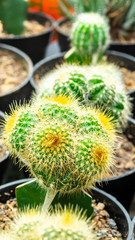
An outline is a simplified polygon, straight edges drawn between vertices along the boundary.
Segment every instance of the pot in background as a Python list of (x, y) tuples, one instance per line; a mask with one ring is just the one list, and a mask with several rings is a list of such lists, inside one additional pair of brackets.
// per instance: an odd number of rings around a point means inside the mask
[(48, 21), (50, 24), (49, 28), (43, 32), (38, 34), (39, 35), (23, 36), (24, 35), (10, 37), (2, 38), (0, 38), (0, 43), (3, 43), (8, 44), (17, 48), (18, 48), (23, 51), (30, 57), (34, 64), (35, 63), (39, 61), (43, 58), (44, 58), (46, 48), (48, 44), (52, 33), (53, 27), (53, 21), (51, 17), (40, 12), (28, 12), (27, 20), (34, 20), (38, 22), (43, 25), (44, 23)]
[[(114, 219), (118, 227), (118, 229), (122, 235), (123, 239), (124, 240), (133, 240), (133, 229), (130, 218), (126, 210), (125, 209), (114, 197), (99, 189), (93, 188), (91, 192), (92, 198), (93, 198), (97, 201), (103, 202), (105, 204), (105, 208), (108, 212), (110, 216), (110, 217)], [(4, 203), (8, 200), (15, 197), (15, 188), (19, 185), (27, 182), (32, 179), (24, 179), (16, 181), (4, 185), (0, 187), (1, 202)], [(3, 193), (7, 193), (6, 195)]]
[(32, 88), (29, 82), (33, 72), (33, 65), (31, 60), (25, 53), (18, 49), (14, 47), (5, 44), (1, 44), (0, 42), (0, 49), (6, 50), (10, 52), (8, 53), (12, 53), (14, 54), (22, 61), (25, 67), (28, 71), (27, 77), (25, 78), (21, 84), (17, 86), (12, 90), (7, 91), (6, 93), (0, 94), (0, 109), (5, 112), (5, 111), (8, 112), (10, 111), (9, 103), (10, 105), (13, 101), (17, 101), (19, 103), (23, 102), (24, 99), (29, 100), (30, 96), (31, 96)]
[[(99, 187), (113, 195), (122, 203), (128, 211), (132, 200), (135, 189), (135, 184), (134, 186), (135, 178), (135, 169), (134, 169), (124, 174), (111, 178), (103, 179)], [(39, 90), (38, 82), (40, 82), (41, 77), (46, 73), (55, 68), (55, 66), (63, 63), (64, 61), (63, 57), (66, 53), (59, 53), (59, 54), (49, 57), (41, 61), (34, 66), (33, 76), (32, 77), (30, 81), (30, 82), (32, 86), (35, 91)], [(106, 51), (107, 59), (110, 62), (115, 62), (115, 64), (117, 64), (122, 67), (125, 67), (131, 70), (135, 70), (135, 59), (132, 57), (126, 54), (113, 51)], [(126, 131), (126, 134), (130, 132), (133, 134), (133, 142), (135, 145), (135, 124), (133, 123), (133, 119), (129, 118), (129, 126)]]

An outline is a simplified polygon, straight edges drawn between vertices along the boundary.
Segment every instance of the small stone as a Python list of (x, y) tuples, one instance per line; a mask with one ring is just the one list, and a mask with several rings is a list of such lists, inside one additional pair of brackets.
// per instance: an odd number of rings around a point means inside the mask
[(117, 226), (114, 220), (112, 219), (111, 218), (109, 223), (111, 228), (116, 229), (117, 231)]
[(98, 203), (96, 207), (98, 210), (103, 210), (105, 206), (103, 203)]

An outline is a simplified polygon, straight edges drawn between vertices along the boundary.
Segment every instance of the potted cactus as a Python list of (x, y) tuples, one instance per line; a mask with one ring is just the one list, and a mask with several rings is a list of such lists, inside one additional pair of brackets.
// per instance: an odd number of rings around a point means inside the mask
[(51, 17), (47, 16), (42, 13), (38, 12), (29, 12), (27, 11), (28, 7), (28, 1), (26, 0), (12, 0), (14, 1), (7, 0), (3, 0), (1, 1), (0, 2), (0, 19), (2, 23), (3, 27), (3, 30), (0, 34), (0, 41), (1, 43), (5, 43), (16, 47), (20, 49), (29, 55), (34, 63), (40, 60), (44, 57), (46, 47), (49, 42), (49, 41), (52, 31), (53, 26), (52, 25), (52, 21)]
[[(108, 171), (113, 163), (113, 147), (116, 139), (115, 132), (115, 124), (113, 119), (99, 110), (92, 108), (87, 108), (79, 106), (76, 100), (64, 95), (48, 95), (43, 91), (32, 99), (31, 105), (26, 104), (22, 107), (16, 107), (11, 114), (7, 116), (3, 127), (5, 142), (12, 154), (18, 156), (29, 169), (36, 178), (30, 182), (21, 185), (16, 188), (16, 194), (18, 206), (21, 209), (27, 206), (31, 207), (39, 205), (42, 205), (42, 210), (45, 215), (41, 215), (42, 219), (46, 218), (43, 228), (46, 230), (39, 232), (46, 237), (50, 234), (52, 223), (55, 228), (53, 236), (57, 233), (57, 226), (61, 227), (61, 232), (64, 224), (64, 232), (70, 231), (72, 235), (73, 224), (66, 225), (66, 223), (71, 223), (70, 218), (72, 211), (62, 213), (57, 210), (55, 215), (50, 216), (47, 212), (51, 204), (54, 205), (60, 203), (62, 206), (71, 204), (75, 210), (77, 204), (81, 208), (86, 211), (87, 217), (91, 217), (92, 209), (90, 206), (91, 200), (88, 190), (97, 181)], [(23, 214), (15, 221), (19, 223), (14, 225), (9, 232), (11, 236), (15, 236), (20, 237), (26, 233), (27, 238), (35, 230), (29, 231), (33, 225), (33, 218), (29, 217), (29, 214), (36, 217), (39, 213), (32, 210), (27, 214)], [(88, 227), (80, 229), (77, 234), (81, 234), (81, 239), (84, 234), (84, 239), (92, 239), (90, 228), (87, 236), (82, 231)], [(54, 217), (56, 224), (60, 221), (62, 225), (57, 225), (54, 224)], [(3, 237), (11, 238), (5, 232)], [(74, 221), (78, 222), (77, 218), (74, 214)], [(131, 236), (131, 231), (127, 238), (129, 240)], [(82, 222), (82, 224), (87, 226), (87, 222)], [(60, 217), (58, 222), (57, 215)], [(26, 228), (23, 230), (24, 224)], [(64, 218), (66, 222), (64, 223)], [(46, 223), (48, 227), (46, 228)], [(74, 229), (73, 234), (75, 234)]]
[[(79, 103), (93, 106), (95, 102), (96, 107), (101, 106), (100, 101), (96, 103), (95, 100), (96, 100), (94, 95), (98, 91), (100, 91), (96, 94), (99, 98), (99, 93), (103, 93), (101, 96), (104, 102), (104, 107), (102, 103), (102, 109), (109, 111), (109, 114), (112, 114), (113, 118), (118, 121), (119, 119), (119, 127), (126, 130), (125, 136), (133, 135), (134, 131), (134, 127), (133, 118), (130, 122), (126, 119), (131, 115), (130, 102), (130, 97), (126, 94), (121, 71), (119, 67), (113, 63), (104, 61), (90, 66), (86, 65), (82, 65), (72, 64), (63, 63), (63, 57), (65, 53), (62, 53), (53, 58), (53, 56), (38, 63), (35, 67), (31, 83), (35, 90), (39, 92), (44, 88), (47, 93), (62, 93), (66, 92), (68, 96), (70, 94), (75, 97), (79, 97)], [(135, 169), (133, 168), (131, 169), (127, 169), (125, 174), (124, 172), (119, 175), (116, 173), (115, 177), (111, 177), (106, 176), (106, 179), (102, 179), (103, 188), (118, 198), (128, 210), (132, 200), (134, 189), (134, 183)], [(109, 60), (121, 63), (123, 60), (121, 53), (118, 60), (114, 53), (109, 52), (108, 57)], [(100, 79), (96, 81), (94, 76), (93, 81), (91, 81), (93, 75), (100, 75)], [(128, 193), (128, 197), (124, 199), (125, 188)], [(112, 93), (112, 96), (115, 90), (115, 98), (113, 97), (111, 98), (110, 93)], [(107, 91), (108, 93), (108, 104), (106, 101)], [(134, 68), (134, 62), (129, 66)], [(88, 87), (92, 88), (89, 93)], [(95, 92), (94, 86), (98, 88)], [(88, 95), (91, 91), (93, 94), (89, 94), (89, 98)], [(129, 64), (128, 60), (125, 64)], [(130, 141), (134, 141), (131, 138)], [(105, 183), (108, 181), (108, 184)], [(89, 86), (88, 81), (90, 84)]]

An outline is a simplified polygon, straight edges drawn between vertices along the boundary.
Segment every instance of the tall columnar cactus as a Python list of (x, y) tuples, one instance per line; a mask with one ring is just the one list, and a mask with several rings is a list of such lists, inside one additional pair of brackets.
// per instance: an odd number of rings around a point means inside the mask
[(56, 212), (50, 214), (48, 213), (44, 213), (38, 210), (33, 209), (29, 210), (28, 210), (17, 215), (14, 221), (11, 225), (11, 229), (9, 231), (5, 232), (1, 235), (3, 238), (0, 237), (3, 240), (5, 236), (5, 240), (27, 240), (25, 239), (34, 240), (68, 240), (72, 239), (81, 240), (93, 240), (97, 239), (96, 234), (97, 233), (94, 233), (92, 224), (91, 224), (89, 219), (86, 218), (85, 214), (78, 210), (77, 207), (73, 212), (73, 208), (68, 208), (60, 209), (60, 207), (56, 211)]
[(8, 33), (11, 34), (17, 35), (21, 34), (24, 30), (24, 21), (26, 18), (27, 11), (28, 5), (28, 4), (27, 0), (1, 0), (0, 3), (0, 20), (2, 21), (4, 30)]
[(102, 16), (97, 13), (83, 13), (79, 15), (78, 16), (75, 23), (74, 23), (71, 35), (71, 41), (72, 45), (75, 49), (75, 51), (79, 56), (81, 55), (87, 59), (93, 58), (94, 61), (94, 54), (96, 57), (95, 61), (96, 60), (103, 55), (104, 52), (107, 47), (109, 39), (109, 27), (107, 22)]

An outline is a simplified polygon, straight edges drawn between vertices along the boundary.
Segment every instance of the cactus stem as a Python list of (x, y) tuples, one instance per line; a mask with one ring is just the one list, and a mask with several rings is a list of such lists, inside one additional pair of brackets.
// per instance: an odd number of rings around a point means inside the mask
[(42, 211), (45, 212), (49, 209), (50, 206), (58, 191), (55, 189), (51, 187), (49, 189), (48, 187), (47, 193), (45, 197), (45, 199), (42, 207)]

